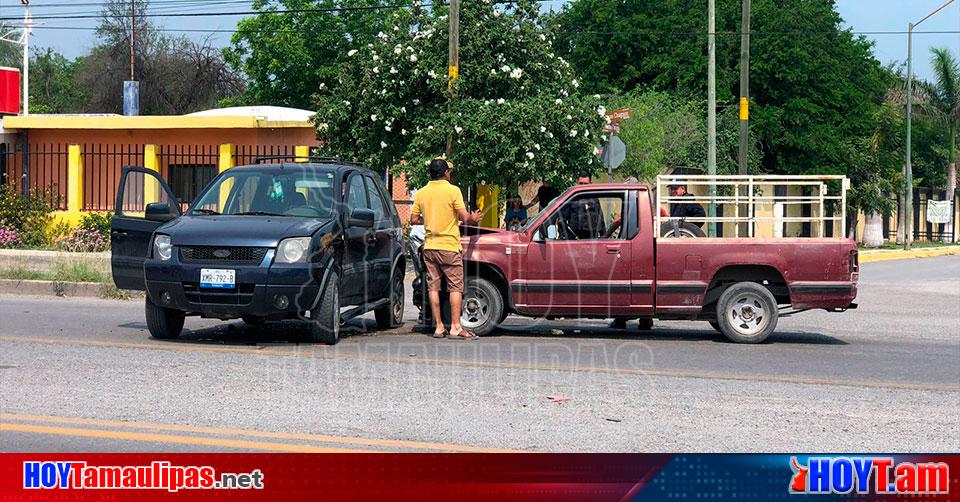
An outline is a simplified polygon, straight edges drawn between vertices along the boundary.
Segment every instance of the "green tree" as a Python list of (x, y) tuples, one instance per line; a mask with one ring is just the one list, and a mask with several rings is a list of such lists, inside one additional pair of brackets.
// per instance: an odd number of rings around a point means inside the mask
[(376, 33), (382, 31), (387, 11), (375, 8), (395, 3), (375, 0), (255, 0), (252, 6), (260, 14), (240, 21), (232, 38), (232, 46), (223, 51), (229, 65), (247, 75), (249, 85), (242, 101), (252, 104), (278, 105), (305, 108), (312, 107), (312, 96), (324, 82), (327, 86), (336, 79), (340, 63), (347, 59), (350, 50), (357, 49), (372, 41)]
[(71, 61), (58, 52), (48, 48), (34, 53), (31, 63), (30, 86), (31, 112), (38, 113), (83, 113), (87, 97), (83, 89), (76, 79), (78, 68), (82, 63), (82, 59), (77, 61)]
[(487, 183), (510, 188), (529, 180), (547, 180), (559, 184), (571, 181), (582, 169), (596, 170), (599, 164), (593, 150), (603, 139), (598, 134), (603, 122), (599, 98), (577, 95), (578, 83), (566, 62), (555, 55), (551, 45), (552, 31), (543, 25), (538, 4), (532, 0), (519, 0), (504, 8), (489, 2), (467, 2), (461, 8), (461, 69), (454, 88), (457, 97), (448, 111), (447, 54), (447, 10), (439, 5), (428, 11), (420, 8), (396, 9), (386, 20), (385, 30), (360, 49), (352, 49), (334, 81), (320, 86), (316, 119), (319, 136), (332, 154), (363, 160), (376, 169), (391, 166), (421, 184), (427, 161), (445, 151), (448, 134), (454, 133), (452, 157), (459, 184)]
[[(0, 40), (0, 66), (18, 68), (22, 68), (22, 47), (15, 43), (8, 41)], [(5, 21), (0, 21), (0, 37), (10, 40), (18, 40), (21, 35), (20, 29)]]
[[(762, 170), (775, 173), (845, 173), (848, 167), (844, 138), (871, 136), (873, 109), (883, 101), (887, 83), (887, 73), (873, 55), (871, 43), (845, 29), (832, 1), (784, 2), (777, 0), (753, 0), (751, 23), (751, 134), (763, 145)], [(643, 85), (699, 98), (706, 97), (706, 13), (704, 4), (682, 0), (665, 0), (657, 2), (622, 2), (618, 0), (573, 0), (559, 16), (558, 50), (568, 57), (589, 91), (624, 92)], [(738, 93), (740, 0), (717, 0), (717, 93), (720, 106), (735, 106)]]

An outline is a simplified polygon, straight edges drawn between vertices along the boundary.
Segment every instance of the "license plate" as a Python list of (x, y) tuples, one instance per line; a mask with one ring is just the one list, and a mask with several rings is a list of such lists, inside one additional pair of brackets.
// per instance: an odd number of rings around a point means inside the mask
[(203, 268), (200, 273), (200, 287), (205, 288), (210, 288), (231, 289), (235, 287), (235, 270), (231, 269), (207, 269)]

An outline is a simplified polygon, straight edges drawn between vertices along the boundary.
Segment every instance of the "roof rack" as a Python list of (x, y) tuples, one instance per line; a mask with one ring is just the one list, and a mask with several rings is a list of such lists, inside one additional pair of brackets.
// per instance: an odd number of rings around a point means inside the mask
[(335, 163), (355, 166), (364, 167), (364, 164), (358, 162), (348, 161), (335, 157), (329, 157), (309, 155), (291, 155), (271, 155), (259, 156), (254, 159), (254, 164), (261, 164), (268, 160), (291, 160), (295, 162), (305, 159), (304, 162), (320, 162)]
[[(846, 204), (850, 181), (847, 177), (835, 175), (661, 175), (656, 178), (656, 206), (666, 209), (672, 204), (700, 204), (705, 210), (711, 205), (724, 208), (723, 216), (690, 217), (683, 220), (694, 223), (730, 224), (734, 237), (756, 237), (758, 233), (769, 234), (774, 237), (783, 237), (783, 223), (809, 223), (813, 226), (811, 234), (815, 237), (824, 237), (827, 225), (833, 226), (838, 231), (833, 235), (838, 238), (846, 238)], [(708, 193), (703, 195), (670, 196), (668, 188), (672, 185), (695, 186)], [(807, 216), (798, 215), (790, 216), (786, 207), (799, 205), (809, 208)], [(657, 229), (664, 222), (681, 219), (660, 215), (660, 211), (655, 211)], [(793, 194), (776, 195), (774, 187), (783, 187)], [(835, 205), (839, 214), (830, 214), (826, 206)]]

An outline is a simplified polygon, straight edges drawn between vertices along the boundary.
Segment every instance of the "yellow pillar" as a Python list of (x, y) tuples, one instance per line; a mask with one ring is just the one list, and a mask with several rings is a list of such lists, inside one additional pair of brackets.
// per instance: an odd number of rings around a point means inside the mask
[(80, 145), (69, 145), (68, 150), (68, 166), (67, 189), (67, 212), (75, 215), (81, 211), (84, 205), (83, 168), (83, 163)]
[[(218, 172), (222, 173), (236, 166), (236, 160), (235, 155), (236, 149), (234, 144), (221, 144), (219, 147)], [(229, 179), (222, 183), (220, 187), (219, 198), (219, 210), (222, 212), (226, 205), (227, 198), (232, 189), (233, 184), (233, 180)]]
[[(148, 204), (160, 201), (160, 188), (159, 184), (155, 178), (151, 176), (144, 176), (144, 208)], [(152, 170), (160, 174), (159, 161), (157, 153), (157, 146), (147, 144), (144, 148), (144, 168)]]
[(483, 217), (480, 223), (480, 227), (495, 228), (499, 227), (499, 187), (484, 184), (478, 185), (477, 196), (477, 203), (480, 209), (483, 213)]
[(296, 157), (295, 162), (304, 163), (309, 161), (310, 153), (310, 146), (295, 146), (295, 155)]

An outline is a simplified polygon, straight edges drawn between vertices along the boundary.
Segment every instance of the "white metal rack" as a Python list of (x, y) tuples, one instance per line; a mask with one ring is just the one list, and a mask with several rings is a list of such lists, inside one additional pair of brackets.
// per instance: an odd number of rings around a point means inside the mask
[[(840, 222), (840, 233), (834, 237), (846, 238), (846, 194), (851, 184), (847, 177), (834, 175), (732, 175), (720, 176), (698, 175), (661, 175), (656, 178), (656, 208), (668, 209), (671, 204), (699, 204), (706, 210), (710, 203), (719, 206), (732, 206), (733, 216), (720, 216), (697, 218), (683, 218), (689, 223), (734, 223), (734, 237), (741, 237), (741, 225), (746, 227), (746, 237), (754, 237), (758, 222), (785, 223), (796, 222), (816, 224), (816, 237), (824, 237), (826, 225)], [(809, 205), (818, 208), (817, 214), (809, 216), (761, 216), (756, 209), (760, 206), (770, 206), (768, 213), (773, 213), (773, 207), (778, 204), (788, 205)], [(672, 185), (700, 186), (716, 188), (713, 195), (692, 195), (677, 197), (670, 196), (668, 187)], [(774, 186), (800, 187), (802, 192), (807, 189), (811, 190), (811, 195), (792, 195), (780, 196), (756, 193), (761, 188), (768, 188), (772, 190)], [(833, 201), (839, 202), (839, 216), (826, 216), (826, 205)], [(660, 215), (659, 209), (655, 209), (656, 228), (660, 230), (662, 223), (680, 219)], [(839, 193), (831, 194), (827, 185), (831, 182), (839, 182)], [(718, 195), (718, 191), (730, 193)]]

